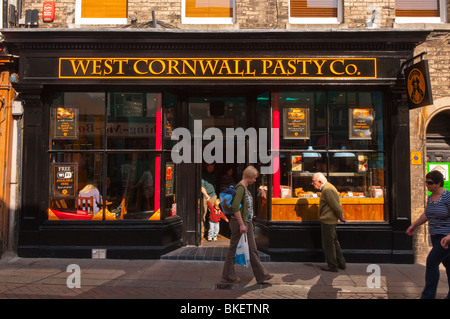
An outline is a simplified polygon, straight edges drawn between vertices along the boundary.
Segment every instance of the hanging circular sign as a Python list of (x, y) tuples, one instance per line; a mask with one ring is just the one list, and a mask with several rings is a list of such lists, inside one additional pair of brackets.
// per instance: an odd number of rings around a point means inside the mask
[(408, 94), (411, 101), (415, 104), (420, 104), (423, 100), (426, 94), (426, 85), (425, 78), (421, 70), (415, 68), (411, 70), (411, 71), (408, 75), (407, 84)]

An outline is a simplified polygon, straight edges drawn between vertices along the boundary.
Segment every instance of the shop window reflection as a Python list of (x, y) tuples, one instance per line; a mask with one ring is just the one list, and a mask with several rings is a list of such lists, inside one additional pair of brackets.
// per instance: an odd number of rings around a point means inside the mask
[[(299, 115), (306, 107), (310, 113), (306, 120), (299, 116), (280, 117), (283, 134), (280, 139), (280, 198), (272, 198), (272, 220), (318, 220), (318, 206), (321, 192), (312, 187), (311, 182), (314, 173), (322, 172), (334, 186), (338, 189), (344, 209), (349, 215), (349, 221), (384, 221), (384, 199), (386, 191), (384, 179), (385, 169), (383, 138), (383, 108), (382, 91), (318, 91), (308, 92), (280, 92), (279, 96), (280, 114), (284, 113), (287, 107), (291, 113), (296, 111), (292, 109), (296, 107)], [(303, 134), (302, 125), (310, 129), (309, 134)], [(286, 124), (291, 126), (290, 132), (286, 130)], [(294, 133), (299, 133), (297, 137)]]
[[(51, 174), (48, 216), (48, 220), (85, 220), (106, 221), (133, 220), (156, 220), (170, 216), (167, 214), (160, 215), (160, 188), (154, 185), (160, 181), (161, 149), (157, 150), (156, 118), (161, 111), (162, 93), (107, 93), (65, 92), (54, 94), (50, 117), (51, 133), (50, 137), (49, 160)], [(97, 200), (100, 209), (97, 214), (80, 206), (81, 201), (86, 203), (87, 199), (77, 200), (80, 196), (79, 192), (88, 184), (98, 189), (101, 199)], [(170, 205), (175, 203), (174, 195)], [(56, 170), (60, 171), (59, 175), (55, 175)], [(67, 178), (72, 173), (73, 179)], [(107, 141), (106, 148), (103, 141)]]

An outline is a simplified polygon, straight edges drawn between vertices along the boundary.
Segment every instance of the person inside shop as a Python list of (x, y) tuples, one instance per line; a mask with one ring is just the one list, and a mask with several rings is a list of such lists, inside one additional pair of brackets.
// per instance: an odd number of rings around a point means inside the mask
[(145, 206), (147, 211), (151, 210), (152, 202), (152, 200), (154, 196), (154, 188), (153, 177), (150, 170), (150, 163), (145, 161), (144, 166), (144, 172), (140, 179), (137, 183), (136, 186), (138, 187), (142, 187), (142, 193), (145, 200)]
[(227, 166), (225, 172), (225, 174), (220, 177), (219, 182), (219, 193), (228, 188), (231, 186), (236, 186), (236, 184), (233, 176), (234, 172), (234, 170), (232, 166)]
[[(441, 243), (450, 233), (450, 192), (443, 188), (444, 182), (444, 178), (442, 173), (438, 171), (431, 171), (426, 176), (425, 181), (427, 189), (432, 193), (427, 200), (425, 211), (406, 231), (406, 235), (413, 236), (417, 228), (428, 221), (429, 234), (431, 235), (432, 247), (428, 255), (426, 263), (425, 286), (421, 296), (422, 299), (435, 299), (440, 275), (439, 265), (442, 263), (446, 269), (448, 285), (450, 289), (450, 250), (443, 247)], [(450, 299), (450, 290), (447, 294), (447, 299)]]
[(321, 266), (321, 269), (325, 271), (338, 272), (338, 268), (345, 269), (346, 265), (345, 259), (342, 253), (339, 241), (338, 241), (336, 228), (338, 221), (346, 222), (338, 193), (336, 189), (327, 179), (322, 173), (315, 173), (312, 179), (312, 184), (316, 189), (321, 191), (321, 194), (319, 204), (319, 211), (321, 226), (322, 247), (327, 264), (326, 266)]
[(201, 238), (204, 238), (205, 234), (206, 224), (206, 217), (208, 210), (208, 204), (209, 202), (212, 206), (217, 198), (217, 195), (215, 190), (215, 186), (216, 182), (214, 172), (215, 165), (212, 162), (210, 165), (208, 162), (202, 172), (201, 188), (201, 192), (203, 195), (203, 209), (201, 221)]
[(208, 241), (217, 241), (217, 237), (219, 233), (220, 229), (220, 219), (227, 221), (225, 222), (229, 222), (228, 218), (225, 215), (222, 211), (219, 206), (221, 201), (219, 200), (221, 199), (216, 199), (213, 207), (208, 201), (209, 213), (209, 222)]
[[(98, 213), (100, 209), (102, 202), (102, 198), (99, 191), (94, 182), (90, 182), (79, 192), (78, 197), (93, 197), (93, 209), (94, 215)], [(80, 202), (76, 205), (81, 206), (82, 202)], [(78, 201), (86, 201), (83, 199), (78, 199)]]
[(236, 283), (240, 282), (240, 278), (236, 276), (234, 267), (235, 263), (235, 255), (238, 243), (242, 234), (247, 233), (251, 267), (257, 283), (262, 284), (273, 278), (273, 274), (269, 274), (261, 262), (256, 245), (252, 220), (253, 216), (253, 198), (247, 187), (255, 183), (259, 173), (257, 169), (252, 166), (248, 166), (243, 172), (241, 181), (236, 186), (236, 193), (232, 203), (232, 207), (234, 214), (230, 216), (230, 220), (229, 224), (231, 232), (230, 244), (223, 268), (222, 275), (222, 281), (228, 283)]

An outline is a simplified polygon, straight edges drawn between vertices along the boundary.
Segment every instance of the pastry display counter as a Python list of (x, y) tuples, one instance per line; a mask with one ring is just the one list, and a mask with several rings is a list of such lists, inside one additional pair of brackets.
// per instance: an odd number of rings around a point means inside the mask
[[(317, 198), (272, 198), (272, 220), (281, 221), (319, 221), (319, 202), (320, 198), (316, 197)], [(384, 221), (384, 198), (341, 198), (341, 204), (342, 204), (345, 216), (348, 221)]]

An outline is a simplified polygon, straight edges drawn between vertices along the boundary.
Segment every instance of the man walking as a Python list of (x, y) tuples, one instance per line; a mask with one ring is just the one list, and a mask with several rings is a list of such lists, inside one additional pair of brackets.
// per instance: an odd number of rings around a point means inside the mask
[(327, 266), (322, 266), (321, 269), (325, 271), (337, 272), (338, 268), (345, 269), (346, 265), (337, 236), (336, 227), (338, 221), (346, 222), (338, 193), (335, 187), (327, 181), (326, 177), (321, 173), (316, 173), (313, 177), (312, 184), (317, 190), (321, 190), (321, 194), (319, 204), (319, 213), (321, 222), (322, 246), (327, 264)]

